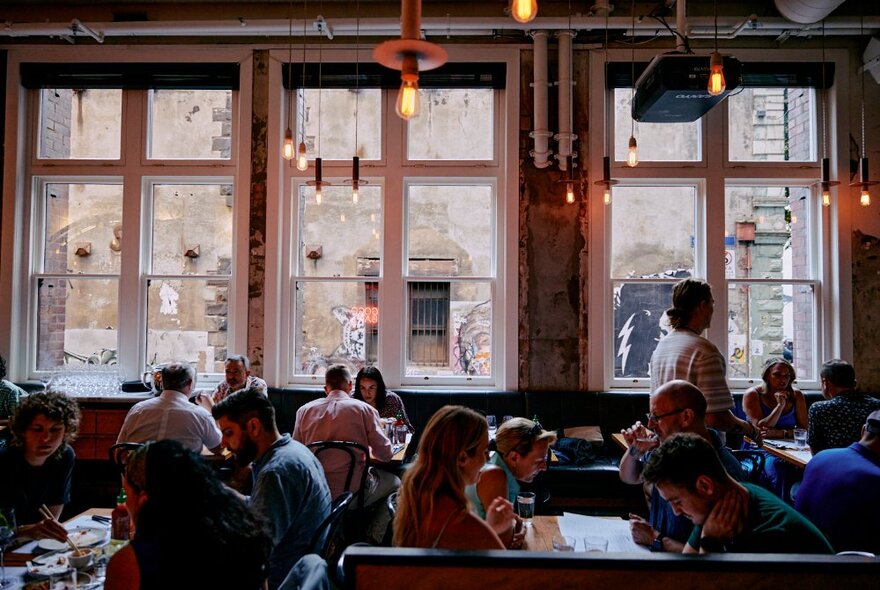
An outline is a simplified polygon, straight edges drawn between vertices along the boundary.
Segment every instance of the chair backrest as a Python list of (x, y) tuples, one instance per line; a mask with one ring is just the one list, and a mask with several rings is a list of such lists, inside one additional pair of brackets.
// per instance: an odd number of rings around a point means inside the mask
[(349, 491), (344, 492), (332, 502), (330, 514), (325, 518), (313, 534), (310, 543), (310, 552), (318, 555), (325, 560), (328, 559), (330, 549), (342, 522), (343, 517), (354, 498), (354, 494)]
[(387, 497), (387, 507), (389, 515), (393, 521), (396, 515), (397, 510), (398, 502), (399, 491), (395, 491)]
[[(348, 467), (343, 490), (352, 492), (359, 496), (359, 507), (363, 508), (370, 461), (369, 450), (361, 444), (350, 441), (317, 441), (306, 445), (320, 461), (322, 453), (330, 451), (347, 453), (349, 460)], [(360, 480), (357, 487), (352, 488), (352, 480), (359, 462), (363, 463)]]
[(144, 446), (142, 443), (127, 442), (123, 442), (112, 445), (109, 449), (108, 452), (109, 459), (114, 465), (120, 473), (123, 473), (130, 457), (137, 450)]
[(762, 478), (764, 472), (765, 456), (763, 452), (756, 450), (732, 450), (731, 452), (740, 463), (745, 477), (745, 481), (749, 483), (759, 484)]

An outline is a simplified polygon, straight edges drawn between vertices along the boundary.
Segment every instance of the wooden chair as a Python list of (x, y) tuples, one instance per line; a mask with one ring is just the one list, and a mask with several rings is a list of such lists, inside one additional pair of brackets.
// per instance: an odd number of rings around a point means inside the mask
[(744, 481), (749, 483), (760, 484), (764, 473), (765, 455), (763, 452), (756, 450), (731, 450), (731, 452), (740, 463), (742, 467), (745, 477)]
[(124, 473), (127, 464), (132, 454), (144, 446), (142, 443), (127, 442), (123, 442), (112, 445), (108, 451), (109, 459), (114, 465), (120, 473)]
[[(330, 451), (347, 453), (349, 460), (348, 469), (343, 490), (351, 492), (358, 498), (358, 509), (363, 509), (366, 490), (366, 485), (370, 463), (369, 449), (360, 444), (355, 442), (335, 440), (331, 441), (317, 441), (306, 445), (320, 461), (321, 454)], [(358, 486), (353, 489), (352, 484), (354, 474), (359, 462), (363, 462), (363, 468)]]
[(342, 523), (342, 519), (354, 498), (354, 493), (347, 491), (332, 501), (330, 513), (318, 527), (312, 537), (310, 543), (311, 548), (310, 552), (318, 555), (325, 560), (328, 560), (330, 554), (337, 534)]

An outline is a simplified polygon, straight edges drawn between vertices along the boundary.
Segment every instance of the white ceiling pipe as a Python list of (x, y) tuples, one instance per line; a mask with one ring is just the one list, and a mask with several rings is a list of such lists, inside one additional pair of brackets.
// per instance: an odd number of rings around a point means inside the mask
[(808, 24), (817, 23), (832, 13), (845, 0), (775, 0), (775, 4), (779, 12), (785, 17), (793, 22), (801, 24)]
[(549, 139), (552, 135), (548, 128), (548, 39), (548, 31), (531, 31), (534, 42), (534, 77), (532, 85), (533, 89), (533, 131), (529, 134), (534, 140), (534, 149), (529, 152), (537, 169), (547, 168), (550, 164), (549, 158), (553, 154), (549, 149)]
[[(218, 21), (166, 21), (83, 23), (100, 36), (109, 37), (233, 37), (288, 36), (290, 24), (287, 20), (251, 20), (243, 18)], [(605, 27), (604, 17), (572, 16), (538, 18), (527, 24), (521, 24), (509, 18), (488, 19), (480, 18), (427, 18), (422, 20), (421, 30), (424, 35), (444, 36), (448, 34), (475, 35), (493, 35), (500, 31), (527, 31), (532, 29), (602, 31)], [(68, 36), (73, 33), (71, 23), (15, 23), (7, 21), (0, 25), (0, 37), (49, 37)], [(775, 36), (787, 31), (816, 31), (816, 25), (797, 25), (782, 17), (763, 17), (740, 31), (741, 36)], [(400, 36), (400, 18), (360, 19), (360, 35), (387, 36)], [(825, 21), (826, 35), (861, 34), (859, 17), (831, 17)], [(358, 28), (356, 19), (341, 19), (329, 18), (335, 36), (356, 36)], [(667, 35), (662, 25), (653, 19), (643, 18), (635, 26), (638, 35)], [(689, 19), (692, 38), (714, 29), (713, 17), (693, 17)], [(608, 26), (610, 30), (632, 31), (631, 17), (609, 17)], [(719, 33), (732, 31), (742, 23), (742, 16), (719, 17)], [(880, 16), (871, 16), (864, 19), (864, 34), (868, 35), (880, 30)], [(320, 36), (315, 19), (306, 19), (306, 36)], [(296, 37), (300, 37), (303, 29), (303, 19), (294, 19), (293, 26)]]
[(574, 155), (572, 147), (573, 141), (578, 137), (572, 133), (573, 122), (572, 108), (573, 88), (574, 84), (572, 70), (572, 40), (576, 33), (572, 30), (563, 30), (556, 33), (558, 41), (558, 76), (557, 80), (558, 94), (558, 132), (554, 137), (557, 142), (557, 159), (560, 170), (567, 171), (567, 158)]

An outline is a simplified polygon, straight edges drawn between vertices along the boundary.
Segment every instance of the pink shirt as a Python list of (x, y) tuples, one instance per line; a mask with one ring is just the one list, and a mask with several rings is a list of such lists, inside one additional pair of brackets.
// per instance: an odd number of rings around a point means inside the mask
[[(377, 410), (366, 403), (352, 398), (344, 391), (334, 390), (324, 398), (312, 401), (298, 409), (292, 438), (306, 445), (313, 442), (334, 440), (356, 442), (369, 449), (374, 459), (381, 462), (388, 462), (393, 455), (391, 443), (384, 433)], [(344, 491), (344, 485), (349, 463), (348, 455), (342, 451), (329, 450), (319, 455), (334, 499)], [(363, 463), (359, 463), (352, 480), (352, 491), (356, 491), (363, 469)]]

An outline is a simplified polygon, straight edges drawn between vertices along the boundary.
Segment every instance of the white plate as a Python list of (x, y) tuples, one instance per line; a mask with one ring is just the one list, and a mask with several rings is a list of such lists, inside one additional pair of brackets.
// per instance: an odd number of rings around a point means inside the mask
[(27, 572), (29, 575), (37, 577), (46, 577), (64, 574), (70, 571), (71, 567), (65, 554), (54, 554), (49, 556), (38, 557), (28, 563)]
[[(102, 541), (107, 532), (96, 529), (78, 529), (70, 532), (69, 537), (78, 547), (85, 547), (94, 545)], [(48, 551), (60, 551), (70, 546), (67, 543), (58, 541), (54, 539), (43, 539), (38, 542), (37, 546), (41, 549)]]

